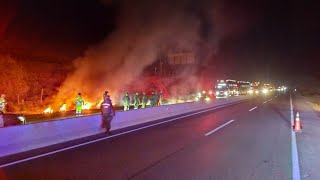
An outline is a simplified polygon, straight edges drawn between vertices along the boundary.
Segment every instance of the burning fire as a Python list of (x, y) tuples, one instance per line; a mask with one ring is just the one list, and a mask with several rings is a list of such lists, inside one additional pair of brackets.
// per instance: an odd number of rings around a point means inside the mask
[(66, 109), (66, 104), (62, 104), (64, 105), (60, 108), (59, 112), (64, 112), (68, 109)]
[(82, 109), (85, 110), (90, 110), (92, 105), (91, 103), (87, 103), (83, 105)]
[(49, 114), (53, 113), (53, 109), (50, 107), (49, 107), (42, 112), (45, 114)]
[(101, 104), (103, 103), (103, 99), (101, 100), (100, 100), (98, 104), (97, 103), (96, 108), (100, 108)]

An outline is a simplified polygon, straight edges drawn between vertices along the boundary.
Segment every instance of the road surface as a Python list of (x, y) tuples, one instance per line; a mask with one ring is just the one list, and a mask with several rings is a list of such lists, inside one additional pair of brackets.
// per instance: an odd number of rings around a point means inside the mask
[(87, 145), (75, 148), (4, 167), (0, 169), (0, 177), (10, 179), (28, 179), (32, 180), (37, 179), (143, 179), (181, 179), (185, 180), (193, 179), (260, 180), (280, 180), (292, 179), (290, 100), (290, 95), (283, 94), (276, 97), (274, 96), (263, 97), (214, 111), (182, 119), (156, 126), (125, 134), (112, 136), (104, 140)]

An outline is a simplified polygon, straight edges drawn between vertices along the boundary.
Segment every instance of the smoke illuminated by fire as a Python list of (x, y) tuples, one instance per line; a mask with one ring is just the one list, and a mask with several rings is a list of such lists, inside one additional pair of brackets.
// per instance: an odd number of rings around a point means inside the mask
[[(203, 52), (203, 46), (211, 45), (208, 51), (214, 51), (215, 40), (213, 24), (214, 14), (210, 14), (212, 8), (212, 4), (206, 1), (199, 3), (199, 7), (194, 7), (194, 0), (164, 0), (159, 3), (143, 0), (136, 3), (126, 0), (118, 1), (120, 9), (117, 20), (117, 28), (110, 34), (99, 44), (88, 49), (83, 56), (78, 58), (74, 61), (75, 71), (69, 75), (59, 89), (59, 92), (55, 98), (55, 105), (64, 103), (73, 104), (77, 93), (81, 92), (84, 99), (90, 102), (96, 102), (98, 107), (104, 90), (108, 90), (114, 101), (119, 101), (129, 85), (135, 84), (136, 81), (140, 81), (141, 74), (145, 68), (155, 62), (160, 57), (169, 53), (182, 52), (191, 52), (195, 54), (199, 61), (194, 68), (179, 72), (176, 77), (180, 82), (173, 84), (168, 91), (178, 94), (182, 91), (188, 92), (190, 88), (197, 87), (193, 82), (198, 82), (197, 76), (193, 76), (197, 71), (197, 66), (202, 64), (202, 61), (207, 61), (210, 56), (211, 52)], [(107, 1), (109, 5), (112, 1)], [(198, 14), (203, 12), (203, 16)], [(209, 28), (212, 32), (208, 33)]]

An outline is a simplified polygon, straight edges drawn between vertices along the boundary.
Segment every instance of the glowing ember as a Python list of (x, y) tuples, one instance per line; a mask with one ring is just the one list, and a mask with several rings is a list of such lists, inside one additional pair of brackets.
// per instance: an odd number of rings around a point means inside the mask
[(51, 107), (48, 108), (43, 111), (44, 114), (49, 114), (53, 113), (53, 111)]
[(66, 104), (62, 104), (64, 105), (61, 107), (59, 111), (61, 112), (65, 112), (67, 109), (66, 108)]
[(83, 105), (82, 109), (85, 110), (90, 110), (92, 105), (91, 103), (87, 103)]

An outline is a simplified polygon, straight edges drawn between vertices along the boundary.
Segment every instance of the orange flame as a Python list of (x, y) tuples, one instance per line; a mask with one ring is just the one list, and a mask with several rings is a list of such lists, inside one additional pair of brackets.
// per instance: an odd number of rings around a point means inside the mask
[(90, 110), (92, 105), (91, 103), (87, 103), (83, 105), (82, 109), (85, 110)]
[(65, 112), (67, 110), (66, 107), (68, 105), (64, 104), (63, 104), (61, 108), (60, 107), (59, 112)]
[(42, 112), (45, 114), (49, 114), (53, 113), (53, 109), (50, 107), (49, 107)]

